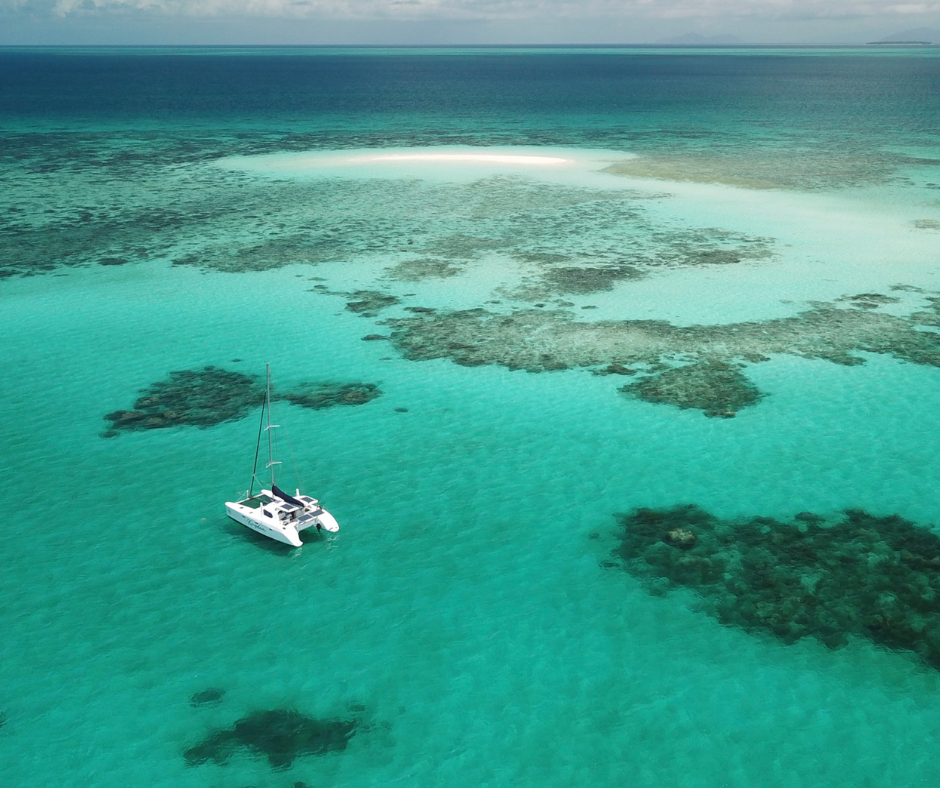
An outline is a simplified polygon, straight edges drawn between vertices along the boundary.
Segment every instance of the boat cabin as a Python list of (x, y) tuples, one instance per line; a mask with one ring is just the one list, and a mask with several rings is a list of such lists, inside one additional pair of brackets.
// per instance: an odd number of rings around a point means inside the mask
[[(289, 496), (292, 500), (287, 501), (277, 497), (272, 497), (264, 492), (238, 502), (239, 505), (256, 510), (262, 515), (272, 521), (289, 522), (295, 522), (299, 531), (315, 524), (316, 517), (323, 512), (316, 499), (303, 495), (296, 498)], [(309, 510), (312, 505), (313, 511)]]

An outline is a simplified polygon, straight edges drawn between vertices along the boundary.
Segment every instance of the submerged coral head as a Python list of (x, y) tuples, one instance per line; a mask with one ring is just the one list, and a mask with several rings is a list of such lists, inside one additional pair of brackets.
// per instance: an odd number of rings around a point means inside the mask
[(217, 705), (221, 703), (225, 694), (225, 690), (216, 688), (208, 688), (208, 689), (195, 693), (190, 698), (190, 705), (195, 707), (211, 705)]
[(640, 509), (618, 516), (621, 524), (621, 546), (615, 551), (625, 569), (648, 584), (651, 593), (659, 594), (664, 585), (690, 587), (702, 598), (704, 610), (724, 623), (750, 632), (770, 634), (788, 644), (810, 635), (831, 649), (841, 647), (854, 635), (893, 650), (913, 653), (931, 668), (940, 668), (940, 536), (896, 515), (878, 517), (859, 509), (846, 510), (841, 521), (833, 524), (810, 512), (800, 512), (791, 523), (763, 516), (724, 521), (693, 505), (662, 509)]
[(655, 404), (669, 404), (684, 409), (699, 409), (708, 417), (733, 418), (739, 409), (756, 404), (763, 397), (756, 387), (744, 376), (739, 367), (721, 360), (705, 359), (691, 364), (652, 374), (621, 388), (621, 392)]
[(183, 370), (170, 372), (167, 379), (155, 382), (141, 392), (132, 410), (118, 410), (104, 416), (111, 424), (104, 437), (112, 437), (122, 431), (135, 431), (182, 426), (210, 427), (223, 422), (242, 418), (261, 403), (262, 391), (255, 376), (230, 371), (210, 365), (200, 370)]
[(294, 710), (275, 709), (256, 711), (236, 721), (231, 728), (214, 732), (201, 742), (185, 750), (183, 754), (189, 766), (195, 766), (211, 761), (223, 765), (241, 748), (255, 755), (265, 756), (273, 769), (288, 769), (296, 758), (306, 755), (320, 755), (345, 749), (349, 740), (354, 734), (359, 723), (356, 719), (319, 720)]

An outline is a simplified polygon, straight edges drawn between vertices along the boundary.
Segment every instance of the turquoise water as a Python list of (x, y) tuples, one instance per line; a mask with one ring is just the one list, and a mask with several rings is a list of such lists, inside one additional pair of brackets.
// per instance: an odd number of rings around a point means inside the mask
[[(896, 331), (936, 332), (923, 314), (940, 289), (940, 60), (936, 56), (778, 51), (728, 54), (515, 52), (186, 54), (0, 53), (0, 72), (34, 75), (2, 96), (0, 296), (5, 361), (0, 390), (7, 513), (0, 586), (0, 759), (8, 786), (582, 785), (783, 786), (933, 785), (939, 778), (931, 735), (940, 725), (940, 674), (904, 648), (890, 650), (859, 636), (833, 651), (811, 636), (792, 643), (719, 624), (688, 587), (658, 596), (611, 557), (619, 542), (615, 512), (693, 503), (721, 518), (835, 516), (847, 507), (902, 517), (939, 534), (940, 369)], [(211, 426), (129, 431), (107, 440), (105, 414), (132, 407), (139, 391), (177, 371), (213, 366), (259, 375), (268, 361), (281, 391), (306, 382), (374, 382), (383, 395), (364, 405), (312, 410), (278, 403), (293, 455), (285, 480), (322, 499), (342, 528), (286, 551), (225, 518), (223, 505), (247, 486), (259, 412)], [(655, 354), (633, 364), (639, 375), (728, 352), (763, 398), (726, 419), (617, 391), (638, 377), (590, 374), (618, 357), (632, 321), (657, 321)], [(224, 763), (188, 764), (185, 749), (260, 709), (361, 721), (344, 751), (299, 755), (287, 770), (243, 749)], [(482, 326), (468, 340), (488, 363), (468, 366), (426, 332), (460, 309), (501, 316), (548, 314), (520, 339)], [(811, 353), (782, 327), (815, 306), (840, 310), (811, 330), (849, 346), (855, 365)], [(747, 355), (726, 350), (731, 333), (679, 340), (662, 327), (723, 327), (747, 334)], [(562, 368), (546, 371), (511, 368), (535, 344)], [(367, 290), (400, 300), (365, 314), (345, 307)], [(569, 321), (616, 332), (556, 337)], [(221, 703), (193, 705), (190, 697), (209, 688), (225, 690)], [(413, 336), (431, 359), (408, 354)], [(847, 297), (882, 296), (865, 307)]]

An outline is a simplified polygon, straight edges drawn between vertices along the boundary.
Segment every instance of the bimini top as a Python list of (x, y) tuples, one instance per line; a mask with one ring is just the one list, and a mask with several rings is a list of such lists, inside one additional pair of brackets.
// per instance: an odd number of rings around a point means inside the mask
[(287, 494), (281, 490), (275, 485), (272, 485), (272, 493), (283, 501), (299, 507), (303, 509), (306, 504)]

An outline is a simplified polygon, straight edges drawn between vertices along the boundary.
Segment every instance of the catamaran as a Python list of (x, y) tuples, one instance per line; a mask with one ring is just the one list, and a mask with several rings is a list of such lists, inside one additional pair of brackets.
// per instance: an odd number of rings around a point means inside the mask
[[(302, 545), (298, 532), (311, 527), (334, 532), (340, 530), (336, 520), (314, 498), (301, 494), (299, 488), (293, 496), (282, 491), (276, 484), (276, 469), (281, 463), (275, 459), (273, 430), (281, 425), (271, 424), (271, 383), (270, 364), (266, 364), (266, 387), (251, 482), (247, 495), (243, 500), (225, 503), (227, 513), (230, 518), (265, 536), (295, 547)], [(257, 476), (259, 456), (263, 434), (267, 435), (268, 457), (266, 469), (270, 470), (270, 489), (261, 489), (258, 494), (253, 494), (255, 482), (261, 484)]]

